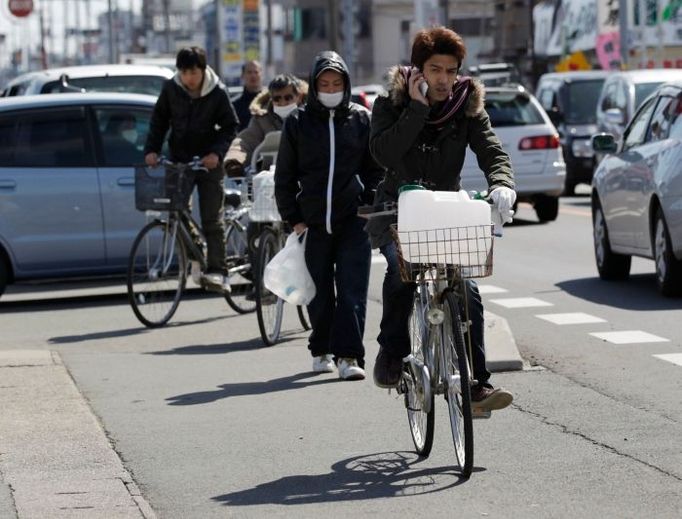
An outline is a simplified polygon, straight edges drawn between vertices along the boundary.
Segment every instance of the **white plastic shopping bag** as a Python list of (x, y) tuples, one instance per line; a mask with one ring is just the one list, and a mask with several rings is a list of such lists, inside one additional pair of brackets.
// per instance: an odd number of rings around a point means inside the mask
[(305, 260), (305, 247), (307, 236), (306, 230), (302, 240), (293, 231), (288, 237), (284, 248), (272, 258), (265, 268), (264, 275), (264, 283), (266, 288), (287, 302), (296, 305), (308, 305), (315, 296), (316, 290), (314, 282), (307, 268)]

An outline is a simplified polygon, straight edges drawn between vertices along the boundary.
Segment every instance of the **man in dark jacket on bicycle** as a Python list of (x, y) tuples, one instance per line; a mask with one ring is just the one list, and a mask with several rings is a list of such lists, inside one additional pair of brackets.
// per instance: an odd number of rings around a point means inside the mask
[[(460, 177), (467, 146), (472, 149), (487, 180), (493, 204), (508, 221), (516, 197), (510, 160), (493, 131), (483, 105), (483, 86), (470, 78), (457, 76), (466, 52), (462, 37), (449, 29), (437, 27), (420, 31), (416, 36), (412, 48), (411, 67), (395, 67), (389, 71), (388, 96), (377, 98), (373, 107), (370, 147), (377, 161), (388, 169), (387, 176), (377, 190), (377, 203), (397, 200), (400, 185), (419, 183), (430, 189), (442, 191), (459, 191)], [(372, 218), (367, 227), (374, 247), (380, 247), (388, 263), (383, 288), (383, 312), (378, 339), (380, 350), (374, 369), (374, 381), (380, 387), (396, 387), (401, 376), (402, 360), (411, 350), (408, 327), (413, 301), (414, 285), (401, 282), (396, 247), (390, 236), (389, 226), (394, 216)], [(493, 388), (488, 382), (490, 375), (485, 366), (483, 307), (477, 285), (470, 279), (467, 285), (474, 376), (478, 384), (470, 389), (474, 406), (491, 410), (508, 406), (513, 398), (510, 392)]]
[(212, 69), (207, 66), (205, 50), (197, 47), (190, 47), (179, 50), (176, 60), (177, 75), (165, 82), (154, 109), (150, 124), (150, 129), (145, 148), (145, 164), (156, 167), (166, 133), (171, 130), (168, 140), (171, 162), (189, 163), (195, 156), (201, 157), (201, 163), (210, 171), (197, 173), (194, 180), (198, 190), (201, 220), (207, 244), (207, 269), (202, 279), (209, 287), (229, 290), (225, 257), (223, 187), (224, 172), (222, 162), (230, 143), (235, 136), (238, 121), (226, 89)]
[(350, 77), (346, 64), (338, 54), (332, 51), (324, 51), (316, 57), (310, 76), (308, 97), (305, 105), (292, 112), (285, 120), (277, 159), (275, 175), (275, 194), (280, 214), (294, 229), (297, 234), (307, 231), (306, 264), (315, 283), (316, 295), (308, 308), (313, 330), (309, 340), (309, 348), (313, 357), (313, 371), (333, 372), (332, 354), (335, 358), (339, 376), (345, 380), (364, 379), (364, 347), (363, 342), (371, 251), (363, 220), (357, 216), (358, 206), (371, 201), (374, 190), (383, 175), (383, 170), (372, 157), (369, 148), (370, 114), (366, 109), (350, 101), (351, 93)]

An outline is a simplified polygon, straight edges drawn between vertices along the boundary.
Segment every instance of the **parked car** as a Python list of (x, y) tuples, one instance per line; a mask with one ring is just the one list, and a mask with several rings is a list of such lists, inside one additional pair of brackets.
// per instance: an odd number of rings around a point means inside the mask
[(0, 101), (0, 294), (11, 281), (99, 274), (124, 273), (132, 240), (145, 222), (144, 214), (135, 210), (134, 199), (134, 164), (142, 162), (144, 145), (156, 97), (133, 94), (95, 93), (13, 97)]
[(123, 92), (143, 94), (158, 96), (164, 81), (173, 77), (174, 72), (166, 67), (150, 65), (134, 65), (120, 64), (118, 65), (90, 65), (48, 69), (20, 75), (7, 84), (0, 97), (8, 97), (28, 95), (56, 93), (79, 92), (84, 90), (88, 92)]
[(614, 73), (605, 81), (599, 100), (596, 113), (598, 131), (611, 133), (617, 140), (621, 138), (626, 125), (642, 102), (646, 98), (664, 82), (682, 79), (682, 69), (643, 69), (635, 70), (621, 71)]
[(682, 167), (682, 80), (661, 87), (642, 104), (623, 134), (622, 142), (618, 143), (613, 134), (600, 134), (593, 137), (594, 151), (608, 154), (600, 163), (594, 175), (592, 193), (593, 232), (596, 263), (600, 278), (610, 280), (626, 279), (629, 275), (632, 255), (655, 259), (656, 282), (663, 295), (679, 295), (682, 290)]
[(595, 166), (595, 159), (590, 140), (597, 131), (596, 114), (597, 103), (605, 80), (609, 75), (609, 71), (570, 71), (572, 72), (550, 73), (542, 75), (538, 83), (535, 94), (544, 109), (558, 130), (566, 168), (564, 193), (568, 195), (574, 194), (576, 185), (583, 182), (590, 184)]
[[(514, 172), (518, 201), (532, 202), (539, 221), (551, 221), (557, 219), (559, 204), (558, 198), (563, 190), (566, 172), (559, 141), (559, 137), (555, 128), (535, 97), (521, 86), (509, 87), (486, 87), (485, 108), (490, 118), (492, 127), (502, 143), (503, 148), (510, 156)], [(485, 180), (477, 164), (475, 156), (469, 149), (462, 172), (463, 188), (469, 190), (483, 190), (487, 188)]]
[(355, 91), (364, 93), (364, 99), (370, 111), (373, 106), (375, 99), (380, 95), (386, 95), (387, 93), (383, 85), (379, 84), (368, 84), (364, 85), (359, 85), (353, 88), (352, 92)]

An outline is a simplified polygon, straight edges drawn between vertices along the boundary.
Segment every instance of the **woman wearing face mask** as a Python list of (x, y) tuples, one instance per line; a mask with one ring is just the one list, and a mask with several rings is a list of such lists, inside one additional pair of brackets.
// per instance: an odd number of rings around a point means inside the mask
[(383, 170), (374, 160), (369, 150), (370, 113), (364, 108), (350, 102), (351, 85), (348, 70), (342, 58), (333, 51), (325, 51), (316, 56), (310, 77), (310, 88), (306, 104), (289, 115), (284, 124), (275, 172), (275, 194), (280, 214), (294, 229), (297, 234), (307, 233), (306, 248), (306, 264), (316, 286), (316, 295), (308, 308), (313, 330), (309, 339), (309, 349), (313, 358), (313, 371), (333, 372), (335, 359), (339, 375), (344, 380), (364, 379), (364, 349), (363, 340), (371, 251), (363, 220), (357, 217), (357, 206), (373, 201), (373, 192), (383, 175)]
[(251, 155), (269, 132), (281, 130), (285, 118), (303, 102), (308, 89), (307, 83), (289, 74), (282, 74), (276, 76), (270, 83), (267, 91), (262, 92), (251, 102), (250, 109), (252, 116), (247, 127), (239, 133), (232, 143), (226, 155), (224, 163), (226, 174), (230, 177), (240, 177), (244, 175), (243, 167), (251, 163)]

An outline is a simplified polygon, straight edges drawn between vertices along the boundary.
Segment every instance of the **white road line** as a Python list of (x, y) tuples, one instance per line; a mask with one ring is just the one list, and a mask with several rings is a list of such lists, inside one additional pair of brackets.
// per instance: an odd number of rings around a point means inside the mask
[(507, 308), (520, 308), (535, 307), (554, 306), (553, 304), (539, 299), (533, 298), (511, 298), (507, 299), (493, 299), (489, 301), (491, 302)]
[(630, 331), (600, 332), (590, 333), (590, 335), (615, 344), (627, 344), (644, 343), (665, 342), (669, 342), (669, 339), (663, 338), (643, 331), (635, 330)]
[(660, 354), (652, 355), (655, 357), (668, 362), (682, 366), (682, 353), (675, 353), (673, 354)]
[(607, 322), (603, 319), (586, 313), (576, 312), (578, 313), (541, 314), (534, 316), (550, 322), (554, 324), (561, 325), (596, 323)]
[(501, 287), (499, 287), (492, 285), (478, 285), (479, 293), (483, 294), (505, 293), (509, 291), (508, 290)]

